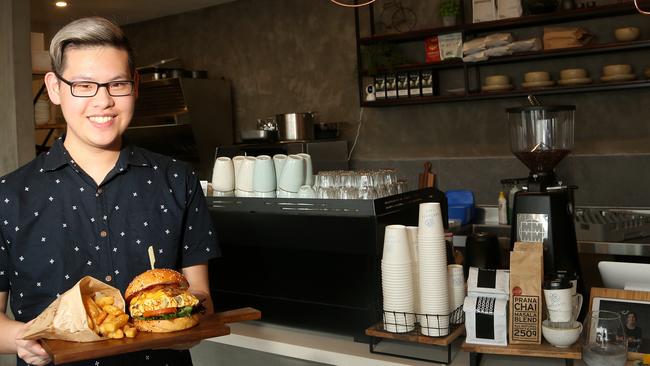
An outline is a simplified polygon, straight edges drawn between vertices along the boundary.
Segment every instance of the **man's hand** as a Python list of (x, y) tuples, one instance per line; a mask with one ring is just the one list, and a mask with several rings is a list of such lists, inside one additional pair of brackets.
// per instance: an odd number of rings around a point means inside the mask
[(33, 320), (23, 325), (16, 335), (16, 343), (17, 355), (29, 365), (40, 366), (45, 365), (51, 362), (51, 359), (45, 350), (38, 341), (22, 339), (22, 336), (33, 321)]

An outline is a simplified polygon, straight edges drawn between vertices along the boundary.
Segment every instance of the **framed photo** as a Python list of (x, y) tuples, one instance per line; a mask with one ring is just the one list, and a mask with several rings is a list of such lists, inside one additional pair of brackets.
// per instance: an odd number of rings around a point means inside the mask
[(644, 354), (650, 354), (650, 292), (602, 288), (592, 288), (590, 294), (590, 304), (588, 316), (592, 311), (601, 310), (605, 310), (619, 313), (628, 339), (628, 359), (642, 359)]

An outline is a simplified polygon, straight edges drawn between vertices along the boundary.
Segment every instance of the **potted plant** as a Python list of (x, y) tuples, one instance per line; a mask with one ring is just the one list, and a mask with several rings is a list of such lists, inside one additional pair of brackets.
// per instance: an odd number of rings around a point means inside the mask
[(457, 17), (460, 13), (460, 7), (459, 0), (441, 0), (439, 10), (442, 20), (444, 26), (452, 26), (456, 24)]

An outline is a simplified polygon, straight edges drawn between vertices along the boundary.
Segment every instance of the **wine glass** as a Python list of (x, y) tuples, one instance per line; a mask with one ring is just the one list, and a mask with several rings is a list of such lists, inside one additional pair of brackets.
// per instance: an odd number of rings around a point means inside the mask
[(625, 334), (625, 330), (619, 313), (610, 311), (596, 310), (586, 317), (584, 322), (582, 344), (583, 352), (582, 356), (584, 362), (591, 366), (622, 366), (626, 363), (627, 357), (627, 338)]

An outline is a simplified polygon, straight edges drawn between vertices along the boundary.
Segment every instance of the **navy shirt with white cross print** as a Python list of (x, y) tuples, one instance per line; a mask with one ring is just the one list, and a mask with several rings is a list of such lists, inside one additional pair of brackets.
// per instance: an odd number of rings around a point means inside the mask
[(10, 304), (16, 319), (25, 322), (37, 316), (58, 296), (72, 287), (82, 277), (89, 275), (124, 291), (133, 277), (150, 268), (147, 248), (153, 245), (157, 268), (172, 268), (177, 269), (207, 262), (220, 254), (213, 226), (198, 178), (188, 164), (130, 145), (124, 147), (115, 166), (99, 186), (77, 165), (63, 146), (63, 139), (58, 139), (48, 153), (42, 154), (26, 165), (0, 179), (0, 291), (10, 291)]

